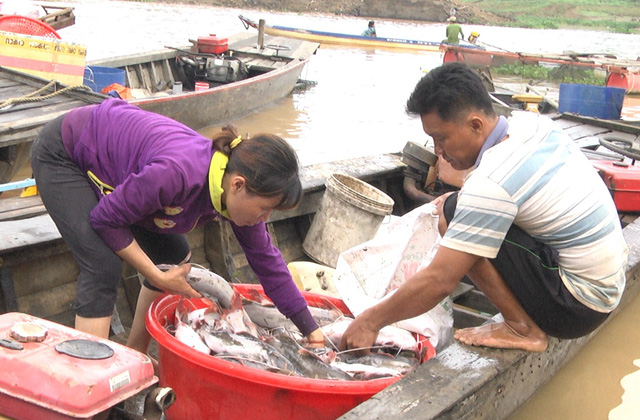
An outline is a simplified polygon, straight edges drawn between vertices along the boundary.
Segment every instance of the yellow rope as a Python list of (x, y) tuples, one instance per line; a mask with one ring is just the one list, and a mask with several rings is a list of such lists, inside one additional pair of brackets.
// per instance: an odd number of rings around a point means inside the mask
[(29, 94), (16, 98), (11, 98), (6, 100), (0, 104), (0, 109), (13, 104), (25, 103), (42, 101), (71, 90), (85, 90), (89, 91), (92, 90), (88, 87), (83, 85), (77, 85), (69, 86), (59, 90), (47, 95), (34, 97), (55, 85), (57, 81), (53, 80), (48, 83), (48, 84), (37, 90)]

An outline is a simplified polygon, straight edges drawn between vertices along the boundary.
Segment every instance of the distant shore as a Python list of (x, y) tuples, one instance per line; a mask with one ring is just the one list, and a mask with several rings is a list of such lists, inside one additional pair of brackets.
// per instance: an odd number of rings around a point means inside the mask
[[(471, 23), (480, 25), (551, 29), (582, 29), (624, 33), (640, 33), (640, 9), (634, 0), (622, 0), (614, 7), (610, 7), (605, 4), (592, 4), (582, 3), (577, 8), (575, 0), (552, 0), (543, 4), (518, 0), (502, 0), (497, 7), (495, 1), (485, 0), (422, 0), (395, 0), (391, 6), (387, 0), (159, 0), (158, 2), (178, 4), (197, 4), (253, 10), (301, 13), (320, 13), (383, 19), (393, 19), (444, 23), (454, 8), (460, 23)], [(145, 2), (154, 0), (132, 0)]]

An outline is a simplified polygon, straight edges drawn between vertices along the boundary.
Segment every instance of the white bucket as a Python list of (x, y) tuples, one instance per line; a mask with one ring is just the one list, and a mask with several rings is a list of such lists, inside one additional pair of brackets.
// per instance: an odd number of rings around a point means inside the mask
[(306, 254), (314, 260), (322, 264), (335, 268), (339, 257), (340, 253), (373, 238), (384, 218), (392, 212), (394, 201), (382, 191), (356, 178), (343, 174), (333, 174), (326, 182), (326, 190), (323, 196), (320, 207), (315, 216), (303, 243), (303, 248)]

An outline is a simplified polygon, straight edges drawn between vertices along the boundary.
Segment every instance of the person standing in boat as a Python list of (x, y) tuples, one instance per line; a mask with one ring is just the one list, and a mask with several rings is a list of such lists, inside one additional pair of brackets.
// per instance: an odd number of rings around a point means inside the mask
[(568, 339), (583, 336), (595, 330), (619, 304), (625, 285), (625, 268), (628, 252), (614, 203), (605, 185), (586, 157), (567, 135), (547, 117), (526, 111), (515, 112), (509, 120), (494, 113), (491, 100), (478, 74), (462, 63), (449, 63), (432, 70), (419, 81), (407, 103), (407, 113), (420, 116), (425, 133), (433, 139), (435, 151), (457, 170), (472, 169), (459, 192), (441, 196), (435, 200), (442, 240), (432, 262), (409, 279), (389, 298), (359, 315), (345, 333), (341, 343), (341, 348), (368, 348), (383, 326), (424, 313), (451, 294), (465, 275), (493, 302), (503, 316), (503, 321), (477, 327), (457, 330), (454, 338), (469, 345), (543, 352), (548, 346), (548, 336)]
[(456, 23), (457, 18), (454, 16), (450, 16), (447, 20), (449, 23), (446, 28), (446, 38), (443, 42), (450, 44), (459, 44), (460, 39), (464, 40), (464, 34), (460, 24)]
[(370, 21), (369, 21), (367, 29), (361, 34), (361, 36), (366, 37), (377, 37), (375, 26), (375, 22), (372, 20)]
[[(107, 338), (124, 260), (144, 277), (128, 342), (129, 347), (146, 353), (150, 340), (144, 324), (144, 316), (151, 303), (164, 292), (191, 297), (201, 296), (187, 284), (185, 276), (189, 271), (190, 249), (185, 234), (198, 226), (214, 220), (228, 221), (252, 268), (269, 296), (281, 312), (292, 320), (310, 342), (324, 344), (323, 336), (294, 282), (281, 254), (271, 241), (265, 223), (274, 210), (294, 208), (303, 196), (296, 153), (283, 139), (269, 134), (243, 139), (232, 126), (227, 126), (212, 141), (170, 118), (142, 110), (119, 99), (108, 99), (100, 104), (77, 108), (47, 124), (33, 143), (31, 161), (35, 179), (43, 202), (79, 266), (75, 326), (79, 330)], [(178, 265), (165, 272), (157, 268), (157, 263)]]

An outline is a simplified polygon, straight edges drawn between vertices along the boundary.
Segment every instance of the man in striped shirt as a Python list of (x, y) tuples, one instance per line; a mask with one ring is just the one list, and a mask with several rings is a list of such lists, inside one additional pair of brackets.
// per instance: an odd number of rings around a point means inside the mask
[(451, 293), (465, 275), (494, 303), (505, 321), (456, 331), (455, 338), (468, 345), (520, 349), (540, 352), (546, 349), (549, 337), (574, 338), (588, 334), (598, 327), (618, 304), (625, 286), (625, 267), (628, 251), (611, 195), (593, 167), (567, 135), (548, 118), (529, 112), (515, 112), (510, 120), (496, 115), (492, 108), (490, 98), (477, 73), (460, 63), (449, 63), (433, 70), (419, 82), (407, 103), (407, 112), (421, 116), (424, 132), (433, 138), (436, 153), (458, 170), (473, 168), (459, 192), (436, 199), (440, 230), (443, 237), (440, 247), (431, 264), (414, 275), (388, 299), (362, 313), (345, 333), (341, 346), (345, 348), (369, 347), (382, 326), (426, 312)]

